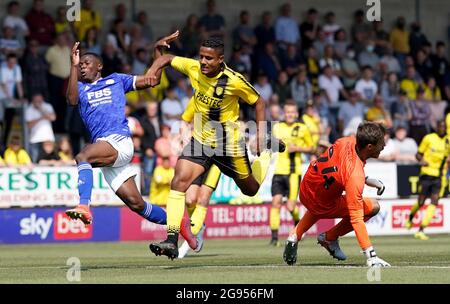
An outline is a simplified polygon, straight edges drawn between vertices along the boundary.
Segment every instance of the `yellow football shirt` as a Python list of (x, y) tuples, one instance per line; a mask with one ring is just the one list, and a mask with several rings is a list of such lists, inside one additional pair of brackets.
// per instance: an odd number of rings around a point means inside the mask
[(310, 132), (314, 147), (317, 147), (318, 143), (320, 139), (320, 120), (316, 117), (310, 116), (306, 114), (303, 114), (302, 119), (304, 123), (307, 127)]
[[(305, 124), (298, 122), (289, 125), (285, 122), (278, 122), (273, 129), (273, 134), (276, 138), (280, 139), (285, 143), (287, 147), (291, 144), (293, 144), (298, 147), (313, 147), (313, 141), (310, 132)], [(287, 148), (284, 152), (278, 153), (275, 166), (275, 174), (284, 175), (288, 175), (293, 173), (301, 175), (301, 153), (297, 152), (289, 153)]]
[(167, 169), (162, 166), (157, 166), (154, 171), (152, 180), (151, 184), (150, 195), (149, 199), (151, 203), (159, 205), (166, 205), (168, 196), (170, 191), (170, 185), (172, 180), (174, 176), (174, 168), (167, 168)]
[(439, 177), (443, 174), (447, 167), (446, 164), (446, 160), (450, 153), (450, 144), (449, 139), (447, 136), (440, 138), (437, 133), (433, 133), (425, 136), (422, 140), (417, 151), (423, 155), (423, 159), (429, 164), (426, 166), (422, 166), (420, 173), (422, 175), (427, 175), (437, 177)]
[(237, 121), (239, 117), (239, 99), (251, 105), (255, 104), (259, 97), (259, 94), (247, 80), (240, 74), (229, 68), (224, 64), (221, 71), (214, 77), (208, 77), (201, 72), (199, 61), (182, 57), (174, 57), (171, 63), (171, 66), (182, 73), (188, 76), (195, 92), (192, 98), (193, 121), (194, 125), (193, 132), (193, 137), (201, 143), (208, 146), (215, 147), (219, 144), (224, 145), (224, 149), (228, 155), (242, 154), (239, 143), (240, 139), (240, 126)]
[(27, 152), (23, 149), (20, 149), (17, 153), (12, 150), (13, 149), (8, 148), (5, 152), (4, 157), (4, 159), (7, 165), (27, 165), (31, 163), (31, 159)]

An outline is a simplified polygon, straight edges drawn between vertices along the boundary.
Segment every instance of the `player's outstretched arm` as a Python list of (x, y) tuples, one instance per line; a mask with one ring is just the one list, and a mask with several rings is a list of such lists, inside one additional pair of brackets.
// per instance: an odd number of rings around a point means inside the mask
[(145, 75), (141, 75), (137, 76), (136, 81), (136, 89), (144, 89), (158, 85), (160, 82), (161, 76), (161, 72), (163, 68), (171, 64), (172, 60), (175, 56), (170, 54), (167, 54), (162, 56), (155, 60), (150, 68)]
[(164, 55), (164, 50), (170, 48), (170, 43), (175, 40), (178, 39), (179, 35), (179, 31), (178, 30), (173, 33), (157, 41), (154, 46), (153, 55), (153, 59), (155, 60)]
[(71, 65), (68, 86), (66, 96), (67, 103), (73, 106), (77, 105), (79, 96), (78, 95), (78, 72), (80, 59), (78, 47), (80, 43), (81, 42), (76, 42), (73, 47), (71, 51)]

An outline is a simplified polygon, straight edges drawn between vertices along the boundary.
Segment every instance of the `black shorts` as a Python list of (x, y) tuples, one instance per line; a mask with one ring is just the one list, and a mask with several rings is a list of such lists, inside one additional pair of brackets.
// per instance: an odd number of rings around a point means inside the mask
[(225, 155), (225, 153), (217, 153), (215, 149), (202, 144), (193, 138), (192, 138), (190, 142), (183, 150), (180, 159), (184, 159), (203, 166), (207, 172), (210, 169), (212, 165), (216, 165), (222, 173), (234, 179), (244, 179), (252, 174), (250, 163), (245, 145), (242, 145), (243, 152), (236, 156)]
[(206, 171), (198, 177), (192, 182), (192, 185), (196, 185), (198, 186), (205, 185), (209, 187), (214, 190), (215, 190), (219, 181), (221, 173), (219, 168), (215, 165), (212, 165), (209, 170)]
[(284, 175), (277, 175), (277, 174), (273, 176), (272, 182), (271, 191), (272, 196), (278, 195), (287, 196), (288, 200), (297, 201), (298, 199), (299, 190), (301, 178), (301, 175), (296, 174)]
[(432, 194), (438, 194), (441, 196), (440, 194), (442, 190), (442, 186), (441, 177), (438, 177), (426, 175), (421, 175), (419, 178), (419, 189), (418, 193), (424, 195), (429, 196)]

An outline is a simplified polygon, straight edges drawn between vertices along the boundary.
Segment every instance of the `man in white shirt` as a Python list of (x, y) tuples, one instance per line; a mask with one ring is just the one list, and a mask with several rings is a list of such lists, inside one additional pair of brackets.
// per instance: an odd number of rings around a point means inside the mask
[(343, 97), (347, 99), (348, 95), (345, 90), (339, 78), (335, 75), (332, 66), (326, 65), (323, 69), (323, 74), (319, 76), (318, 81), (320, 89), (325, 89), (329, 105), (334, 107), (338, 106), (339, 98), (339, 93), (343, 94)]
[(183, 113), (185, 108), (180, 100), (177, 99), (175, 92), (175, 87), (172, 86), (167, 89), (166, 94), (166, 98), (162, 101), (161, 105), (162, 119), (164, 124), (169, 126), (173, 132), (178, 132), (180, 126), (181, 120), (181, 116)]
[(355, 86), (355, 90), (360, 94), (368, 106), (373, 100), (378, 91), (378, 86), (376, 82), (372, 79), (373, 75), (373, 72), (371, 67), (367, 65), (363, 67), (363, 69), (362, 78), (357, 81)]
[(42, 143), (47, 141), (54, 142), (55, 138), (52, 127), (52, 123), (56, 118), (55, 112), (51, 104), (45, 102), (41, 93), (34, 93), (31, 99), (31, 102), (26, 109), (25, 114), (25, 118), (29, 131), (30, 152), (32, 160), (35, 164), (39, 155)]

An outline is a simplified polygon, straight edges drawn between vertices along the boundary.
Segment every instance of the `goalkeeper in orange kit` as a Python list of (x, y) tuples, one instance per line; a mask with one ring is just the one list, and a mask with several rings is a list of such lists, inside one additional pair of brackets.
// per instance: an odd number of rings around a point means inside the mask
[(364, 166), (367, 159), (372, 158), (377, 158), (385, 145), (384, 137), (386, 130), (382, 124), (366, 122), (359, 125), (356, 136), (345, 137), (338, 140), (331, 146), (315, 161), (311, 163), (300, 185), (300, 201), (308, 210), (288, 238), (283, 257), (285, 262), (290, 265), (295, 264), (297, 259), (297, 245), (306, 231), (320, 219), (343, 218), (338, 224), (326, 232), (318, 235), (318, 241), (334, 258), (345, 261), (346, 257), (339, 245), (338, 238), (354, 230), (358, 241), (367, 259), (367, 265), (373, 267), (390, 267), (390, 264), (378, 257), (370, 241), (366, 227), (364, 222), (377, 214), (380, 208), (376, 200), (362, 197), (364, 184), (378, 188), (378, 196), (384, 191), (384, 185), (379, 181), (365, 177)]

